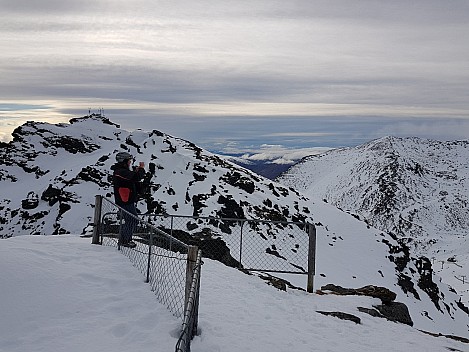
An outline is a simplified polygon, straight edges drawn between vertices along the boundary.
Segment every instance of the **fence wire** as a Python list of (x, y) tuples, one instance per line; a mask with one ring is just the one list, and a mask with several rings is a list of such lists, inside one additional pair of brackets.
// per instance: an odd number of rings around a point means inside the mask
[[(100, 228), (99, 232), (101, 244), (118, 248), (140, 271), (145, 276), (156, 296), (158, 301), (165, 305), (177, 318), (183, 319), (184, 315), (185, 303), (186, 270), (188, 245), (176, 239), (142, 219), (127, 212), (106, 198), (102, 198)], [(133, 241), (137, 244), (135, 248), (121, 246), (119, 239), (122, 234), (122, 229), (127, 225), (125, 221), (134, 223)]]
[[(127, 212), (106, 198), (97, 196), (95, 214), (95, 231), (92, 242), (117, 247), (146, 277), (157, 297), (158, 301), (165, 305), (176, 317), (182, 319), (182, 331), (176, 346), (176, 351), (190, 352), (190, 341), (197, 331), (201, 257), (217, 260), (229, 266), (246, 270), (308, 275), (308, 292), (313, 292), (313, 280), (315, 268), (315, 245), (316, 231), (313, 225), (301, 222), (288, 222), (280, 221), (161, 215), (152, 214), (136, 216)], [(136, 244), (135, 248), (121, 246), (122, 231), (131, 227), (133, 231), (133, 240)], [(193, 251), (197, 246), (201, 250), (194, 256)]]
[(297, 274), (308, 274), (308, 262), (310, 245), (309, 240), (309, 224), (300, 222), (286, 222), (262, 220), (240, 219), (228, 219), (208, 217), (194, 217), (166, 215), (153, 215), (145, 215), (148, 222), (178, 239), (186, 243), (197, 246), (202, 250), (203, 256), (217, 260), (227, 265), (248, 270)]

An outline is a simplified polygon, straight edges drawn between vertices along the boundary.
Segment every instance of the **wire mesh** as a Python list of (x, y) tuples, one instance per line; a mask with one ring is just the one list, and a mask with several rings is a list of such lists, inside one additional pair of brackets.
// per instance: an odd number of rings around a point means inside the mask
[[(183, 320), (181, 335), (176, 346), (176, 351), (190, 351), (190, 341), (196, 332), (197, 325), (201, 256), (217, 260), (229, 266), (250, 270), (299, 274), (315, 274), (310, 264), (315, 262), (310, 248), (309, 223), (240, 219), (228, 219), (208, 217), (172, 216), (151, 214), (138, 217), (126, 211), (107, 199), (97, 196), (99, 212), (95, 213), (95, 228), (99, 228), (100, 244), (117, 247), (146, 277), (157, 297), (175, 316)], [(188, 252), (189, 246), (197, 246), (200, 250), (197, 256), (197, 262), (192, 272), (185, 266), (189, 265)], [(122, 245), (123, 231), (127, 231), (131, 228), (136, 246), (132, 248)]]
[[(118, 248), (122, 254), (126, 255), (134, 265), (146, 278), (160, 303), (164, 304), (177, 318), (183, 318), (184, 312), (187, 253), (188, 245), (178, 240), (139, 217), (127, 212), (106, 198), (102, 198), (100, 229), (100, 238), (101, 244)], [(133, 248), (121, 245), (122, 232), (126, 225), (129, 226), (129, 222), (132, 222), (133, 237), (136, 247)]]
[(203, 256), (220, 261), (229, 266), (252, 270), (271, 272), (280, 272), (298, 274), (308, 274), (309, 241), (308, 228), (309, 224), (298, 222), (280, 222), (264, 220), (238, 219), (228, 219), (208, 217), (170, 216), (156, 215), (146, 215), (148, 222), (180, 240), (191, 245), (196, 245), (202, 250)]

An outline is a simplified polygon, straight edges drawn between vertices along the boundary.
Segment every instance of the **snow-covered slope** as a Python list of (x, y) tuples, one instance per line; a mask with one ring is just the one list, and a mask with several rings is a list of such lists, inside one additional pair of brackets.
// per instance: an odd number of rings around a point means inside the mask
[(307, 157), (276, 180), (282, 183), (295, 188), (313, 199), (322, 199), (350, 213), (357, 214), (372, 226), (394, 234), (407, 243), (413, 253), (430, 258), (434, 269), (442, 275), (445, 281), (454, 286), (467, 302), (469, 301), (469, 212), (468, 206), (469, 190), (469, 142), (465, 141), (443, 142), (414, 138), (385, 137), (354, 148), (337, 149), (317, 156)]
[[(137, 268), (133, 267), (125, 256), (119, 254), (115, 248), (90, 245), (89, 239), (66, 235), (62, 236), (20, 236), (0, 241), (0, 352), (73, 352), (174, 351), (181, 324), (163, 305), (159, 304)], [(199, 310), (199, 335), (194, 338), (190, 349), (195, 352), (216, 352), (263, 351), (276, 352), (295, 351), (300, 352), (323, 351), (335, 352), (352, 351), (370, 352), (381, 351), (391, 352), (414, 351), (438, 352), (445, 351), (468, 351), (468, 344), (441, 337), (435, 338), (406, 325), (394, 323), (359, 312), (356, 307), (378, 303), (376, 298), (352, 296), (346, 297), (313, 295), (294, 290), (285, 292), (264, 284), (259, 279), (205, 258), (202, 268), (201, 292)], [(360, 324), (322, 315), (317, 311), (340, 311), (355, 315), (361, 319)]]
[[(469, 310), (459, 302), (459, 296), (439, 280), (426, 260), (411, 257), (408, 249), (387, 233), (375, 229), (328, 204), (312, 201), (296, 191), (264, 178), (220, 158), (187, 141), (156, 131), (125, 131), (100, 115), (70, 120), (70, 124), (54, 125), (30, 122), (15, 130), (12, 143), (1, 145), (0, 184), (2, 191), (0, 202), (0, 235), (6, 237), (27, 234), (79, 234), (85, 232), (93, 215), (94, 195), (101, 194), (112, 197), (108, 176), (117, 151), (126, 150), (136, 156), (137, 161), (144, 161), (150, 169), (151, 193), (138, 205), (141, 212), (261, 219), (307, 221), (316, 224), (318, 238), (316, 268), (316, 289), (328, 283), (354, 288), (372, 285), (388, 288), (397, 294), (396, 301), (407, 305), (415, 328), (438, 333), (469, 337)], [(280, 248), (281, 243), (274, 236), (259, 234), (258, 243), (253, 247), (268, 248), (274, 242), (280, 252), (290, 248)], [(35, 193), (41, 198), (36, 208), (22, 207), (22, 201), (30, 191)], [(300, 248), (307, 245), (307, 236), (296, 239)], [(258, 256), (271, 256), (266, 250)], [(220, 229), (218, 236), (223, 239), (224, 232)]]
[[(115, 162), (115, 154), (120, 151), (129, 151), (139, 161), (144, 161), (151, 172), (151, 197), (147, 197), (139, 206), (141, 212), (230, 217), (263, 218), (279, 220), (304, 220), (308, 217), (307, 200), (299, 194), (212, 154), (187, 141), (156, 131), (144, 132), (139, 130), (129, 133), (106, 119), (98, 116), (72, 119), (70, 124), (51, 125), (43, 123), (30, 122), (14, 130), (12, 143), (1, 145), (0, 180), (2, 187), (0, 214), (0, 231), (7, 236), (26, 234), (45, 234), (82, 233), (91, 219), (95, 194), (103, 194), (111, 198), (110, 168)], [(38, 207), (30, 210), (22, 208), (22, 200), (26, 200), (29, 192), (33, 192), (41, 198)]]

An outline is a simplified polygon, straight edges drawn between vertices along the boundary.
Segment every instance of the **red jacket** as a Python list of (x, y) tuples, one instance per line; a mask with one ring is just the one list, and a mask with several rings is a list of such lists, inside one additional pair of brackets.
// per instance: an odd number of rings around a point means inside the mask
[(145, 170), (143, 168), (139, 168), (134, 171), (128, 169), (127, 164), (121, 163), (117, 163), (110, 168), (113, 170), (113, 178), (114, 194), (115, 200), (117, 205), (123, 205), (137, 202), (137, 183), (143, 178), (145, 174)]

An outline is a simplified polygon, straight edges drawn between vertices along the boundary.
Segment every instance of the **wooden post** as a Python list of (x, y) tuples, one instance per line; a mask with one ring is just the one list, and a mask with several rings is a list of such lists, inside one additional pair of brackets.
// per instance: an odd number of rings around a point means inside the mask
[(307, 292), (312, 293), (314, 284), (315, 266), (316, 243), (316, 229), (314, 224), (308, 224), (309, 245), (308, 252), (308, 273), (307, 288)]
[(100, 195), (96, 195), (95, 200), (94, 218), (93, 229), (92, 244), (100, 244), (100, 239), (99, 241), (100, 233), (101, 216), (102, 202), (102, 196)]
[(192, 333), (192, 337), (197, 335), (198, 331), (198, 317), (199, 305), (200, 291), (201, 271), (201, 259), (202, 253), (198, 249), (198, 255), (197, 253), (198, 259), (200, 255), (199, 263), (198, 264), (200, 265), (199, 270), (199, 277), (197, 283), (197, 292), (195, 300), (194, 317)]
[(185, 306), (184, 304), (185, 309), (187, 308), (189, 297), (190, 290), (192, 283), (193, 274), (197, 259), (198, 247), (196, 246), (189, 246), (188, 251), (186, 270), (185, 296)]

